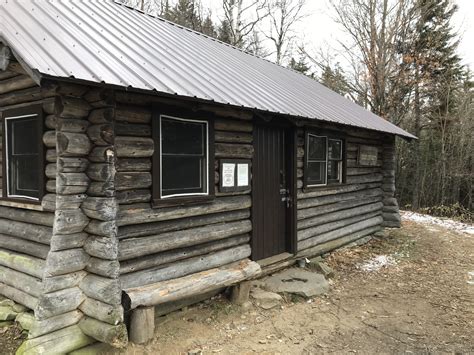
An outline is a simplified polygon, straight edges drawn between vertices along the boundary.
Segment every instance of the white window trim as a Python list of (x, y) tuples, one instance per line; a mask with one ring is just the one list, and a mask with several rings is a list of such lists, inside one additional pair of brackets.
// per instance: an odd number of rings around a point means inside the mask
[[(317, 184), (305, 185), (309, 188), (314, 187), (328, 186), (328, 174), (329, 152), (329, 140), (339, 141), (341, 144), (341, 160), (337, 161), (337, 164), (340, 166), (339, 171), (338, 183), (340, 184), (342, 183), (343, 153), (342, 148), (343, 150), (343, 143), (342, 139), (334, 138), (327, 136), (318, 135), (310, 133), (307, 133), (306, 145), (306, 149), (305, 154), (309, 153), (309, 136), (320, 138), (326, 138), (326, 154), (325, 177), (325, 183), (321, 184)], [(306, 164), (305, 169), (307, 169), (309, 161), (309, 155), (306, 159)]]
[(39, 201), (40, 199), (29, 196), (19, 195), (13, 195), (9, 193), (10, 189), (10, 176), (9, 165), (10, 167), (9, 160), (9, 153), (8, 149), (9, 145), (8, 138), (9, 134), (8, 133), (8, 126), (7, 121), (10, 120), (32, 117), (38, 116), (38, 114), (29, 114), (27, 115), (5, 117), (5, 123), (4, 127), (5, 137), (5, 150), (6, 150), (5, 154), (6, 164), (5, 162), (6, 170), (6, 193), (8, 198), (14, 198), (25, 199), (33, 201)]
[[(159, 158), (160, 164), (160, 189), (159, 191), (160, 199), (166, 199), (179, 197), (196, 196), (209, 196), (209, 125), (208, 121), (202, 120), (190, 119), (186, 119), (178, 117), (167, 115), (159, 115), (159, 128), (160, 136), (159, 134), (160, 154)], [(167, 195), (163, 196), (162, 185), (162, 177), (163, 173), (162, 164), (162, 118), (167, 118), (175, 120), (189, 122), (205, 124), (206, 130), (206, 172), (205, 170), (206, 177), (204, 183), (206, 192), (202, 193), (187, 193)]]

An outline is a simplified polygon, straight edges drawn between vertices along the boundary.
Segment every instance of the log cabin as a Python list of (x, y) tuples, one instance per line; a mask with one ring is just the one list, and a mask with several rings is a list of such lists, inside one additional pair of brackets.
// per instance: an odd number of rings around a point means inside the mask
[(2, 2), (0, 8), (0, 109), (2, 135), (0, 221), (0, 294), (34, 311), (35, 322), (21, 351), (25, 353), (69, 352), (97, 341), (121, 348), (130, 340), (145, 342), (153, 335), (154, 316), (206, 297), (232, 285), (235, 293), (248, 291), (248, 280), (290, 265), (303, 258), (319, 255), (370, 235), (385, 227), (399, 227), (400, 220), (395, 191), (395, 138), (416, 139), (412, 135), (305, 76), (178, 25), (110, 1), (29, 1)]

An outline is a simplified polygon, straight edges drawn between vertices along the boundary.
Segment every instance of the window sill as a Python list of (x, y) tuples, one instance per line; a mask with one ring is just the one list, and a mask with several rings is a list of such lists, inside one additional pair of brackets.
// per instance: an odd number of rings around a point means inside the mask
[(346, 183), (329, 183), (325, 185), (311, 186), (304, 186), (302, 190), (304, 191), (302, 192), (309, 192), (313, 191), (322, 190), (326, 188), (332, 188), (346, 185)]
[(30, 210), (39, 211), (44, 211), (40, 201), (33, 201), (9, 199), (0, 197), (0, 206), (17, 208)]
[(171, 207), (184, 206), (201, 204), (206, 203), (210, 203), (214, 201), (215, 197), (213, 194), (208, 196), (189, 196), (176, 198), (164, 199), (153, 199), (152, 204), (152, 208)]

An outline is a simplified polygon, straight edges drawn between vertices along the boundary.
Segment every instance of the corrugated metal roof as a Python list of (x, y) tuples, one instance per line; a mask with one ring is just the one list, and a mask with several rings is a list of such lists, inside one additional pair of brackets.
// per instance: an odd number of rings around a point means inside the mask
[(84, 1), (56, 0), (47, 1), (1, 0), (0, 19), (0, 35), (14, 51), (32, 69), (42, 74), (60, 78), (73, 78), (190, 97), (243, 107), (366, 128), (412, 138), (412, 135), (328, 89), (314, 80), (211, 38), (162, 19), (150, 16), (109, 0), (88, 0)]

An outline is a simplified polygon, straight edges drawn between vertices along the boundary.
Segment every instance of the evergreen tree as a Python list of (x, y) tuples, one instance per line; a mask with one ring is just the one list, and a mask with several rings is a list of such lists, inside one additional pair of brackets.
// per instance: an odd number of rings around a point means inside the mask
[(220, 25), (218, 29), (218, 35), (217, 37), (220, 41), (231, 44), (232, 42), (232, 38), (230, 26), (229, 22), (227, 20), (223, 20)]
[(297, 61), (293, 56), (290, 60), (289, 64), (289, 68), (302, 73), (303, 74), (313, 78), (314, 74), (310, 72), (311, 68), (309, 64), (307, 63), (306, 56), (302, 53)]
[(193, 0), (179, 0), (176, 4), (169, 12), (169, 19), (174, 22), (185, 27), (195, 30), (200, 30), (201, 26), (201, 21), (198, 14), (196, 6), (196, 2)]
[(319, 81), (324, 85), (334, 91), (344, 96), (349, 92), (349, 87), (343, 71), (337, 63), (333, 69), (328, 65), (326, 65), (322, 72), (321, 76)]

